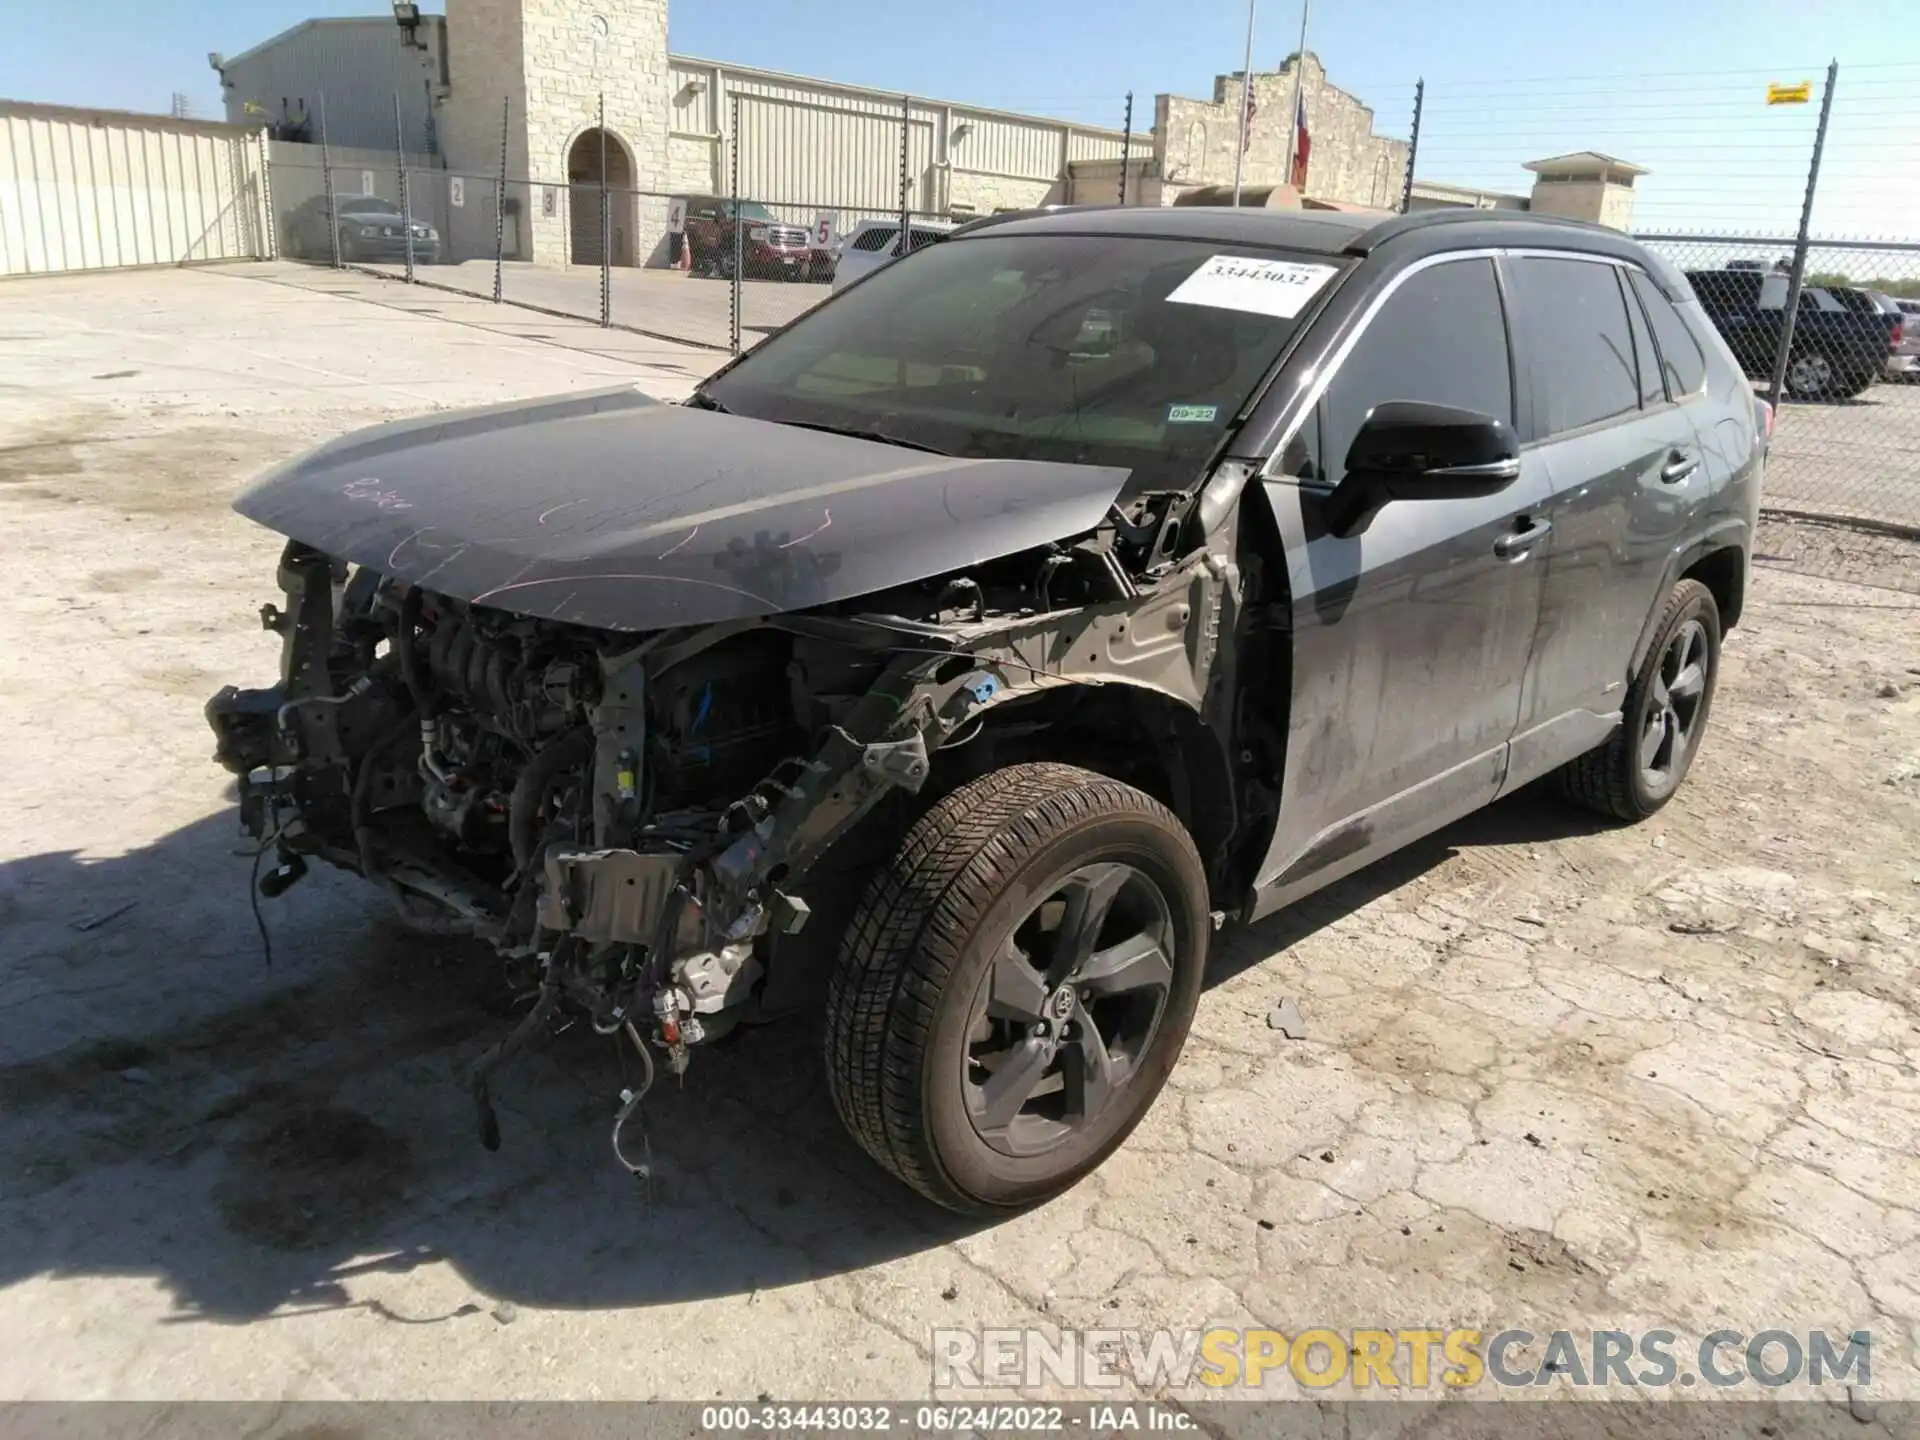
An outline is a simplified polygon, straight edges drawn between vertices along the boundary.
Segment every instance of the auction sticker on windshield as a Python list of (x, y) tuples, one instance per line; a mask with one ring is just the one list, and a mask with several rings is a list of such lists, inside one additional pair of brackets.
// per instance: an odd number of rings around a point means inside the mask
[(1292, 318), (1337, 270), (1335, 266), (1215, 254), (1166, 297), (1170, 303), (1191, 304)]

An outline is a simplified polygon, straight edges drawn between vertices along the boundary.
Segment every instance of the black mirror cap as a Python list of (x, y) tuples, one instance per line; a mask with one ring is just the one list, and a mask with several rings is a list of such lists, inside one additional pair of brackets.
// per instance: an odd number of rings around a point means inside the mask
[(1509, 423), (1479, 411), (1425, 402), (1388, 401), (1371, 409), (1346, 454), (1344, 479), (1326, 499), (1329, 529), (1340, 536), (1354, 533), (1386, 503), (1396, 500), (1472, 498), (1496, 493), (1519, 477), (1521, 447)]

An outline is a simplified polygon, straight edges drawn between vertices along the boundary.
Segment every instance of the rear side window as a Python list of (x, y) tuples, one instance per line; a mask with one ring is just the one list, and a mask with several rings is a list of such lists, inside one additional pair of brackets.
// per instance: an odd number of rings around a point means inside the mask
[(1511, 363), (1504, 316), (1492, 262), (1483, 258), (1445, 262), (1415, 274), (1390, 295), (1328, 384), (1322, 402), (1323, 461), (1326, 481), (1337, 482), (1344, 474), (1344, 460), (1355, 436), (1372, 408), (1390, 401), (1416, 401), (1457, 406), (1513, 422)]
[(864, 252), (877, 252), (887, 247), (894, 239), (897, 233), (897, 227), (882, 227), (869, 228), (856, 236), (852, 243), (852, 249)]
[(1706, 374), (1705, 356), (1697, 340), (1681, 315), (1644, 273), (1629, 271), (1630, 281), (1652, 326), (1668, 395), (1676, 399), (1697, 392), (1704, 385)]
[[(1663, 403), (1666, 395), (1658, 360), (1645, 316), (1639, 304), (1629, 295), (1625, 299), (1639, 382), (1640, 402), (1643, 407)], [(1623, 286), (1627, 283), (1625, 269), (1616, 269), (1616, 277)]]
[(1615, 266), (1607, 263), (1554, 259), (1522, 258), (1510, 261), (1515, 282), (1515, 332), (1532, 377), (1534, 436), (1542, 439), (1639, 410), (1640, 390), (1628, 317)]

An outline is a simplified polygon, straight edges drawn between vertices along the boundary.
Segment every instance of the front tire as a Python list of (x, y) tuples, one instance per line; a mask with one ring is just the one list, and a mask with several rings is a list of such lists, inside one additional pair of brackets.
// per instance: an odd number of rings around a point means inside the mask
[(1651, 646), (1629, 685), (1621, 725), (1605, 743), (1561, 769), (1558, 776), (1561, 793), (1573, 802), (1610, 818), (1631, 822), (1649, 818), (1672, 798), (1687, 774), (1705, 730), (1717, 681), (1722, 632), (1719, 611), (1711, 591), (1697, 580), (1679, 581), (1668, 594)]
[(936, 1203), (964, 1214), (1002, 1214), (1042, 1202), (1073, 1186), (1122, 1143), (1155, 1099), (1182, 1048), (1198, 1002), (1210, 929), (1206, 875), (1190, 835), (1173, 815), (1150, 797), (1116, 780), (1061, 764), (1021, 764), (1001, 769), (952, 793), (918, 821), (869, 885), (843, 942), (826, 997), (826, 1060), (829, 1088), (848, 1131), (880, 1165)]

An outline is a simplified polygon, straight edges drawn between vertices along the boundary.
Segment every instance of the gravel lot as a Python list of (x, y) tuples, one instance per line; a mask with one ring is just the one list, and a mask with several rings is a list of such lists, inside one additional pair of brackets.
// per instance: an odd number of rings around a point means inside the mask
[[(264, 965), (228, 796), (199, 707), (218, 685), (269, 677), (278, 642), (257, 628), (279, 544), (226, 510), (230, 493), (262, 466), (348, 428), (413, 411), (627, 380), (677, 395), (714, 356), (370, 279), (267, 266), (0, 285), (0, 521), (10, 583), (0, 597), (0, 720), (10, 795), (0, 819), (0, 1398), (911, 1397), (928, 1392), (934, 1326), (1526, 1327), (1872, 1331), (1874, 1397), (1920, 1398), (1920, 730), (1920, 605), (1908, 597), (1764, 570), (1728, 658), (1707, 747), (1682, 797), (1647, 826), (1605, 830), (1523, 794), (1226, 943), (1174, 1084), (1128, 1147), (1087, 1184), (1040, 1212), (982, 1229), (932, 1213), (871, 1169), (840, 1134), (804, 1031), (748, 1032), (648, 1101), (657, 1182), (649, 1198), (613, 1165), (606, 1137), (619, 1076), (608, 1044), (576, 1028), (502, 1078), (504, 1150), (482, 1152), (454, 1074), (502, 1024), (488, 963), (393, 931), (357, 885), (321, 874), (267, 909), (274, 956)], [(1299, 1001), (1308, 1038), (1285, 1040), (1264, 1018), (1283, 995)]]
[[(688, 342), (695, 347), (725, 352), (730, 347), (731, 285), (719, 279), (696, 277), (675, 270), (616, 267), (611, 271), (610, 304), (613, 323)], [(596, 267), (548, 267), (516, 262), (503, 267), (503, 295), (513, 303), (597, 321), (600, 313), (600, 270)], [(743, 345), (749, 348), (767, 333), (789, 323), (831, 293), (827, 284), (748, 280), (742, 287), (741, 320)], [(495, 269), (491, 262), (470, 261), (442, 266), (416, 267), (416, 275), (429, 285), (492, 299)], [(365, 265), (363, 272), (403, 279), (405, 265)]]
[(1786, 402), (1778, 417), (1767, 485), (1767, 503), (1789, 510), (1823, 516), (1857, 517), (1920, 529), (1920, 383), (1876, 383), (1857, 397), (1836, 403)]

